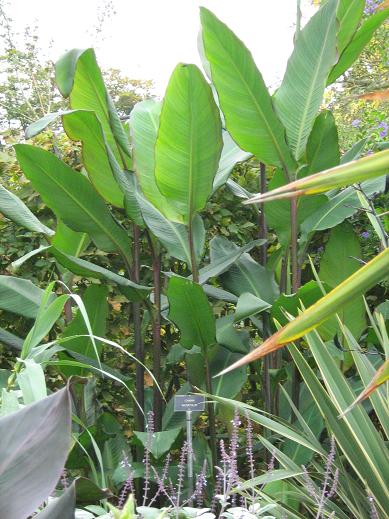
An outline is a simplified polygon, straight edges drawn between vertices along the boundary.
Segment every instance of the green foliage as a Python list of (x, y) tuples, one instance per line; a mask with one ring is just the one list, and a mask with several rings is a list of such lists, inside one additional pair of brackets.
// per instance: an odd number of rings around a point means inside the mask
[[(258, 425), (259, 442), (254, 447), (265, 473), (254, 477), (244, 448), (237, 458), (250, 482), (232, 481), (250, 504), (255, 493), (262, 501), (256, 517), (270, 510), (278, 517), (366, 517), (369, 513), (365, 485), (382, 517), (387, 507), (385, 446), (381, 436), (388, 433), (382, 388), (372, 392), (385, 378), (387, 364), (364, 358), (361, 348), (383, 357), (388, 348), (384, 316), (365, 319), (387, 294), (388, 240), (384, 211), (388, 150), (363, 157), (365, 147), (385, 147), (384, 104), (366, 109), (366, 97), (353, 99), (346, 111), (340, 101), (352, 94), (354, 78), (365, 80), (371, 55), (376, 78), (382, 72), (383, 52), (376, 47), (385, 30), (384, 11), (362, 16), (363, 2), (355, 0), (327, 0), (301, 31), (298, 22), (294, 48), (281, 85), (272, 97), (248, 49), (223, 22), (202, 7), (200, 49), (210, 84), (196, 66), (179, 64), (173, 72), (163, 102), (149, 99), (151, 84), (123, 78), (118, 70), (101, 71), (93, 49), (71, 49), (56, 63), (56, 83), (65, 100), (44, 83), (50, 77), (38, 62), (37, 41), (25, 56), (9, 43), (2, 62), (8, 67), (0, 94), (8, 117), (18, 119), (33, 144), (20, 144), (17, 132), (8, 132), (7, 143), (17, 145), (0, 156), (4, 187), (0, 187), (2, 274), (0, 281), (0, 379), (2, 420), (18, 422), (5, 431), (6, 460), (13, 460), (19, 435), (34, 435), (28, 457), (6, 470), (5, 487), (13, 502), (5, 510), (14, 518), (33, 513), (54, 487), (65, 461), (69, 436), (69, 390), (55, 391), (69, 376), (82, 376), (83, 385), (72, 386), (74, 440), (66, 466), (70, 480), (82, 476), (60, 498), (38, 513), (38, 517), (71, 517), (75, 501), (103, 518), (109, 507), (114, 517), (193, 517), (198, 511), (181, 505), (190, 495), (178, 449), (182, 443), (185, 414), (174, 414), (174, 394), (189, 394), (195, 386), (209, 393), (208, 413), (195, 415), (194, 445), (196, 472), (208, 460), (209, 494), (218, 492), (210, 472), (218, 463), (217, 444), (225, 425), (232, 437), (223, 444), (233, 450), (240, 428), (228, 407), (238, 407)], [(169, 511), (135, 506), (132, 496), (122, 508), (132, 478), (146, 478), (145, 490), (160, 477), (173, 482), (179, 495)], [(9, 91), (20, 92), (28, 80), (26, 75), (11, 78), (24, 64), (32, 79), (39, 77), (46, 92), (37, 108), (38, 87), (30, 88), (25, 102)], [(290, 348), (293, 361), (278, 354), (247, 367), (243, 365), (300, 338), (299, 344)], [(66, 393), (66, 411), (59, 404), (45, 421), (40, 410)], [(331, 500), (325, 492), (335, 466), (339, 473), (338, 490)], [(142, 463), (141, 444), (156, 463), (155, 473)], [(266, 449), (279, 462), (279, 468), (266, 474)], [(153, 409), (156, 430), (144, 432), (144, 416)], [(34, 463), (45, 463), (49, 456), (55, 461), (37, 478)], [(27, 487), (28, 510), (23, 499), (13, 497), (20, 484)], [(58, 453), (48, 425), (57, 419)], [(343, 80), (324, 94), (325, 86), (345, 72)], [(350, 125), (352, 116), (364, 112), (363, 125)], [(174, 465), (162, 468), (162, 456), (169, 452)], [(334, 435), (339, 454), (325, 448)], [(226, 502), (219, 513), (233, 518), (234, 507), (225, 510)], [(365, 408), (358, 403), (368, 394), (370, 399)], [(20, 412), (29, 418), (19, 425)], [(322, 483), (324, 499), (317, 500)], [(255, 412), (250, 402), (264, 410)]]
[(217, 169), (220, 157), (222, 145), (221, 132), (221, 123), (217, 107), (213, 99), (212, 92), (198, 68), (192, 65), (178, 65), (172, 74), (163, 103), (155, 149), (155, 177), (157, 185), (161, 192), (180, 214), (184, 222), (191, 225), (194, 215), (203, 209), (212, 191), (213, 182)]

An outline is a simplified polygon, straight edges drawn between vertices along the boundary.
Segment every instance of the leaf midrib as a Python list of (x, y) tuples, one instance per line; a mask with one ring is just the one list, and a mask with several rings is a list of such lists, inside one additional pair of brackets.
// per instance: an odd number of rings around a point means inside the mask
[[(46, 176), (52, 181), (69, 196), (78, 207), (88, 215), (98, 228), (100, 228), (105, 235), (108, 236), (115, 245), (119, 251), (123, 254), (124, 257), (128, 259), (127, 254), (122, 247), (117, 241), (115, 237), (109, 232), (104, 225), (101, 225), (100, 221), (94, 217), (93, 213), (92, 213), (84, 206), (80, 204), (77, 198), (73, 196), (71, 192), (67, 190), (65, 186), (56, 180), (56, 178), (51, 176), (44, 170), (42, 166), (38, 162), (37, 166), (43, 173)], [(111, 222), (115, 225), (114, 221)], [(107, 216), (110, 217), (110, 215)]]
[[(308, 116), (308, 109), (311, 104), (312, 99), (313, 95), (317, 82), (317, 78), (321, 67), (327, 44), (329, 37), (330, 30), (332, 29), (332, 21), (334, 17), (332, 15), (331, 18), (330, 23), (328, 23), (324, 41), (322, 42), (320, 55), (317, 61), (317, 65), (314, 73), (313, 80), (311, 83), (306, 100), (305, 106), (303, 112), (299, 129), (297, 136), (296, 143), (296, 152), (299, 156), (299, 151), (303, 137), (303, 131), (306, 125), (305, 123)], [(325, 81), (324, 84), (325, 87)]]
[[(289, 171), (288, 170), (287, 166), (275, 135), (273, 134), (272, 129), (267, 120), (262, 110), (250, 88), (244, 76), (241, 72), (240, 69), (232, 58), (229, 53), (224, 50), (224, 46), (217, 36), (215, 36), (222, 50), (222, 54), (227, 57), (243, 83), (249, 95), (252, 100), (255, 107), (266, 127), (268, 135), (270, 135), (272, 141), (277, 151), (277, 153), (285, 171)], [(281, 123), (278, 119), (276, 114), (272, 108), (271, 97), (269, 100), (272, 114), (277, 122), (281, 125)], [(212, 61), (207, 54), (208, 61), (212, 64)], [(225, 115), (225, 116), (227, 120), (227, 116)], [(265, 85), (266, 92), (267, 90)]]

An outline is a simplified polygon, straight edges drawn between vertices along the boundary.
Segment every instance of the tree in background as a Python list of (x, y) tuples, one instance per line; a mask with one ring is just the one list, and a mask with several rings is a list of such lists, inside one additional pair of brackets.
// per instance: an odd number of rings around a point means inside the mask
[[(24, 131), (29, 124), (49, 113), (54, 112), (66, 107), (66, 103), (55, 87), (54, 68), (53, 63), (43, 51), (38, 37), (38, 25), (26, 26), (21, 39), (16, 31), (13, 20), (7, 13), (6, 1), (0, 0), (0, 76), (2, 80), (0, 84), (0, 130), (9, 130), (13, 133), (18, 134), (20, 130)], [(134, 104), (144, 99), (152, 97), (153, 82), (149, 80), (131, 79), (123, 75), (119, 69), (108, 69), (104, 74), (104, 79), (109, 92), (117, 107), (120, 117), (128, 118)], [(107, 22), (115, 13), (112, 2), (106, 0), (98, 10), (98, 19), (92, 30), (95, 40), (103, 41)]]

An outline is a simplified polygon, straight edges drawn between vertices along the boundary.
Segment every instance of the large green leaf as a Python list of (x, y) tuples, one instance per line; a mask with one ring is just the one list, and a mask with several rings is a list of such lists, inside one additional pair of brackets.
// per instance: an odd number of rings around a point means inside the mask
[(102, 125), (95, 112), (83, 110), (74, 110), (62, 116), (63, 126), (65, 131), (71, 140), (82, 142), (82, 161), (85, 168), (92, 183), (101, 196), (110, 203), (119, 207), (123, 207), (123, 194), (118, 185), (113, 175), (110, 162), (108, 156), (107, 147), (108, 145), (103, 132)]
[(194, 65), (179, 64), (173, 72), (168, 85), (162, 107), (159, 130), (155, 150), (155, 176), (158, 187), (162, 193), (183, 217), (185, 223), (190, 223), (196, 213), (202, 210), (212, 192), (213, 181), (218, 167), (222, 146), (221, 123), (218, 109), (214, 100), (211, 89), (198, 68)]
[(345, 48), (341, 54), (338, 61), (331, 71), (328, 78), (327, 84), (331, 84), (347, 70), (355, 61), (371, 39), (374, 33), (381, 24), (385, 22), (389, 15), (389, 8), (380, 10), (366, 19), (359, 29), (354, 35), (349, 43)]
[[(30, 281), (25, 279), (2, 275), (0, 278), (0, 308), (7, 311), (30, 318), (34, 318), (37, 316), (42, 299), (44, 295), (44, 291), (36, 286)], [(52, 300), (56, 297), (52, 294), (51, 299)]]
[(300, 159), (303, 154), (318, 110), (321, 104), (329, 72), (337, 60), (336, 41), (337, 24), (336, 19), (337, 0), (328, 0), (324, 6), (311, 18), (299, 34), (295, 43), (294, 51), (289, 59), (284, 78), (280, 87), (275, 95), (275, 108), (286, 129), (286, 134), (288, 143), (293, 152), (296, 159)]
[(187, 279), (176, 277), (172, 277), (169, 281), (167, 295), (169, 302), (169, 319), (179, 328), (181, 335), (180, 343), (185, 347), (190, 349), (195, 345), (201, 347), (204, 352), (216, 342), (216, 336), (215, 321), (212, 310), (205, 293), (201, 286)]
[[(235, 314), (229, 314), (224, 316), (223, 316), (216, 320), (216, 338), (218, 343), (226, 348), (230, 352), (235, 353), (246, 354), (250, 349), (250, 338), (248, 330), (237, 329), (234, 325), (235, 323)], [(215, 373), (216, 375), (220, 370)]]
[(119, 251), (130, 263), (131, 251), (127, 234), (114, 220), (103, 200), (99, 197), (89, 182), (85, 177), (68, 166), (54, 155), (42, 149), (29, 145), (19, 144), (15, 146), (18, 160), (26, 176), (32, 183), (47, 204), (69, 227), (75, 231), (88, 233), (99, 248), (109, 251)]
[[(361, 204), (356, 190), (351, 186), (336, 193), (330, 197), (326, 203), (322, 204), (314, 211), (307, 215), (301, 224), (301, 230), (302, 236), (306, 236), (313, 232), (332, 228), (341, 223), (347, 218), (357, 212)], [(385, 191), (385, 177), (382, 177), (361, 183), (361, 185), (365, 193), (369, 196)], [(317, 195), (311, 198), (316, 199)]]
[[(345, 223), (336, 227), (331, 231), (330, 238), (327, 244), (320, 263), (320, 279), (326, 283), (329, 287), (334, 288), (359, 269), (359, 264), (357, 260), (362, 254), (360, 244), (351, 224)], [(341, 321), (351, 332), (358, 339), (366, 326), (364, 301), (362, 297), (355, 297), (339, 309), (337, 313)]]
[(73, 483), (69, 488), (65, 490), (63, 494), (58, 498), (50, 502), (48, 506), (35, 516), (34, 515), (35, 519), (74, 519), (74, 515), (76, 500), (76, 492), (75, 494), (76, 483)]
[[(93, 334), (99, 337), (105, 337), (106, 327), (106, 323), (108, 315), (108, 304), (107, 302), (108, 288), (102, 285), (90, 285), (84, 293), (82, 298), (88, 317)], [(96, 358), (95, 347), (99, 355), (102, 350), (102, 344), (97, 341), (94, 345), (89, 337), (75, 337), (64, 343), (64, 347), (72, 352), (79, 353), (86, 357)], [(64, 337), (70, 337), (78, 335), (88, 335), (88, 330), (82, 313), (78, 311), (74, 318), (66, 328), (62, 335)], [(86, 371), (79, 368), (68, 368), (64, 367), (62, 371), (66, 374), (77, 374), (82, 376)]]
[(164, 454), (169, 451), (181, 431), (181, 428), (172, 428), (165, 431), (156, 432), (151, 435), (147, 432), (134, 431), (135, 437), (142, 443), (143, 447), (147, 450), (152, 454), (154, 458), (158, 459)]
[[(298, 317), (300, 311), (311, 306), (319, 300), (323, 294), (322, 289), (316, 281), (312, 280), (300, 287), (296, 293), (291, 295), (281, 294), (279, 298), (273, 303), (271, 311), (271, 316), (274, 321), (284, 327), (289, 321), (288, 316)], [(328, 340), (333, 338), (338, 328), (336, 318), (332, 317), (317, 328), (324, 340)], [(324, 288), (329, 288), (325, 283)]]
[(260, 160), (266, 163), (293, 170), (295, 166), (285, 141), (285, 131), (273, 109), (271, 97), (250, 52), (229, 28), (207, 9), (201, 7), (202, 41), (206, 58), (209, 62), (212, 81), (216, 88), (221, 108), (225, 117), (227, 129), (238, 145), (244, 150), (253, 154)]
[(227, 131), (223, 131), (222, 134), (223, 142), (223, 146), (218, 169), (213, 182), (213, 190), (216, 191), (220, 187), (226, 183), (233, 169), (237, 163), (246, 161), (253, 156), (251, 153), (243, 151), (235, 142)]
[(77, 275), (90, 278), (107, 280), (116, 284), (117, 284), (121, 292), (126, 296), (129, 301), (139, 301), (145, 298), (150, 292), (152, 288), (137, 284), (122, 276), (88, 261), (64, 253), (54, 247), (50, 247), (50, 251), (59, 263), (70, 271)]
[[(232, 398), (236, 397), (243, 387), (247, 380), (247, 371), (244, 367), (233, 372), (212, 380), (212, 392), (214, 395), (226, 398)], [(221, 346), (218, 345), (210, 351), (210, 371), (212, 376), (216, 375), (223, 366), (227, 366), (241, 357), (241, 354), (232, 352)]]
[[(190, 253), (188, 229), (184, 224), (175, 222), (170, 220), (166, 217), (150, 202), (138, 191), (136, 194), (143, 218), (148, 228), (164, 246), (170, 255), (191, 265), (191, 257)], [(205, 240), (205, 231), (203, 222), (200, 216), (196, 215), (194, 219), (192, 228), (195, 253), (197, 262), (199, 262), (203, 252)]]
[(233, 263), (229, 266), (228, 270), (221, 275), (222, 284), (224, 288), (239, 296), (245, 293), (250, 293), (262, 300), (271, 303), (275, 300), (279, 293), (278, 288), (275, 282), (274, 274), (252, 259), (247, 252), (242, 254), (238, 246), (224, 238), (219, 237), (216, 239), (212, 240), (210, 252), (211, 258), (211, 265), (219, 263), (219, 258), (228, 257), (234, 253), (238, 254)]
[(339, 149), (338, 134), (334, 117), (330, 111), (324, 110), (317, 116), (311, 133), (307, 143), (307, 157), (308, 167), (305, 174), (311, 174), (332, 168), (338, 165), (340, 161), (340, 154)]
[(51, 237), (55, 232), (39, 221), (38, 219), (18, 197), (0, 185), (0, 212), (9, 219), (31, 231), (43, 234)]
[(211, 278), (218, 276), (223, 273), (244, 254), (248, 252), (256, 246), (260, 246), (267, 242), (264, 240), (254, 240), (247, 243), (242, 247), (236, 246), (221, 236), (215, 236), (210, 242), (210, 252), (211, 260), (209, 264), (199, 270), (199, 281), (201, 285)]
[(21, 350), (23, 345), (23, 339), (7, 331), (2, 328), (0, 328), (0, 343), (2, 343), (18, 350)]
[(365, 4), (365, 0), (339, 0), (339, 3), (337, 11), (337, 17), (339, 25), (337, 39), (338, 45), (337, 45), (339, 54), (341, 54), (354, 35), (354, 34), (357, 29), (363, 14)]
[(59, 59), (56, 65), (56, 79), (58, 87), (62, 94), (70, 99), (71, 109), (89, 110), (95, 112), (102, 126), (105, 137), (117, 159), (122, 161), (123, 166), (130, 166), (130, 152), (126, 134), (116, 113), (104, 83), (101, 71), (97, 63), (95, 54), (93, 49), (82, 50), (78, 49), (72, 49)]
[(71, 229), (62, 222), (60, 219), (57, 224), (55, 235), (51, 241), (51, 244), (56, 248), (67, 254), (69, 254), (76, 257), (80, 256), (90, 243), (90, 239), (86, 233), (82, 233), (76, 232)]
[(58, 120), (63, 114), (68, 113), (68, 111), (60, 111), (56, 112), (50, 113), (35, 121), (29, 125), (25, 131), (25, 135), (26, 139), (30, 139), (34, 137), (46, 129), (50, 125), (54, 122)]
[(389, 273), (389, 248), (387, 248), (346, 279), (330, 292), (291, 321), (238, 362), (228, 368), (230, 370), (253, 361), (281, 348), (286, 344), (295, 340), (301, 337), (322, 323), (331, 316), (335, 314), (339, 311), (351, 300), (362, 295), (367, 290), (386, 277)]
[(70, 446), (71, 434), (71, 403), (69, 390), (66, 388), (7, 416), (0, 418), (0, 507), (2, 516), (14, 519), (24, 519), (32, 514), (53, 491), (63, 470)]
[(133, 166), (143, 193), (148, 200), (169, 220), (180, 222), (182, 219), (177, 211), (169, 202), (159, 189), (156, 183), (155, 174), (155, 148), (158, 132), (162, 103), (155, 100), (146, 100), (136, 104), (131, 113), (129, 122), (131, 138), (133, 147)]

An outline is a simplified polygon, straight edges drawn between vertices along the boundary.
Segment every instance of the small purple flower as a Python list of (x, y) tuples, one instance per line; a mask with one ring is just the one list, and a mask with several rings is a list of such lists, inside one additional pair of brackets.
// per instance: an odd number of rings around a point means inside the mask
[(360, 119), (354, 119), (351, 124), (353, 124), (351, 125), (355, 128), (359, 128), (361, 121)]
[(318, 253), (322, 253), (324, 251), (324, 247), (323, 246), (319, 246), (317, 250)]
[(370, 235), (371, 234), (367, 231), (363, 231), (360, 235), (363, 239), (368, 239)]
[(366, 15), (370, 15), (374, 14), (381, 3), (381, 0), (366, 0), (366, 2), (364, 12)]
[(389, 124), (384, 121), (381, 121), (377, 128), (381, 130), (379, 134), (381, 138), (385, 138), (388, 134), (389, 126), (387, 125)]

